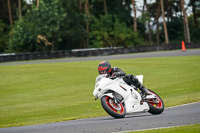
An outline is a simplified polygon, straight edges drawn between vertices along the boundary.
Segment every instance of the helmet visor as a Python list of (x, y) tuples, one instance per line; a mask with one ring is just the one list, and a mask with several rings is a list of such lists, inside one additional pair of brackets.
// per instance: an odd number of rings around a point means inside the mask
[(99, 70), (99, 74), (106, 74), (108, 72), (105, 70)]
[(106, 74), (107, 72), (107, 67), (103, 67), (101, 66), (98, 68), (99, 74)]

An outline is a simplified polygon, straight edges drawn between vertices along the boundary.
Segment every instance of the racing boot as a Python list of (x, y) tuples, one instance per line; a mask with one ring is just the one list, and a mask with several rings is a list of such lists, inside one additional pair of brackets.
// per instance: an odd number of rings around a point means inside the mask
[(140, 103), (142, 106), (143, 102), (145, 102), (146, 98), (146, 97), (149, 93), (150, 94), (148, 90), (142, 85), (139, 89), (141, 91), (140, 95), (141, 93), (141, 99)]
[(140, 88), (138, 89), (142, 92), (142, 96), (144, 96), (144, 97), (149, 94), (152, 94), (139, 82), (138, 78), (132, 75), (130, 75), (131, 80), (131, 84), (132, 84), (138, 88)]
[(147, 95), (151, 93), (147, 90), (149, 89), (146, 89), (143, 85), (139, 88), (140, 90), (140, 92), (141, 90), (143, 95)]
[(151, 95), (151, 93), (147, 90), (149, 89), (146, 89), (143, 85), (139, 88), (142, 93), (142, 95), (141, 93), (142, 101), (145, 101), (145, 99), (147, 95)]

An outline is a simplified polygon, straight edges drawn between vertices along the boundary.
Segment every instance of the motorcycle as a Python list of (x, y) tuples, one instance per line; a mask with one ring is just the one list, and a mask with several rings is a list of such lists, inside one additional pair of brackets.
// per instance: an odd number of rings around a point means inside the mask
[[(123, 77), (110, 77), (109, 78), (107, 74), (101, 74), (96, 77), (95, 86), (95, 90), (94, 88), (93, 95), (96, 97), (95, 100), (99, 99), (101, 100), (101, 104), (104, 110), (110, 115), (115, 118), (122, 118), (126, 115), (137, 113), (148, 112), (152, 114), (161, 114), (164, 110), (164, 104), (160, 96), (153, 91), (149, 89), (148, 88), (149, 93), (147, 95), (143, 95), (141, 91), (140, 91), (134, 86), (133, 85), (129, 86), (123, 79)], [(138, 75), (136, 76), (141, 84), (143, 84), (143, 75)]]

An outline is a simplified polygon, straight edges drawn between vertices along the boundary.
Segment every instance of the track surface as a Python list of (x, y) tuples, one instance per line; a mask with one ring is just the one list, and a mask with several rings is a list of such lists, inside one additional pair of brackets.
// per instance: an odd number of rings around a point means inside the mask
[(20, 62), (16, 62), (0, 63), (0, 65), (17, 65), (30, 64), (47, 63), (65, 62), (83, 61), (98, 60), (103, 60), (122, 59), (140, 58), (158, 57), (178, 56), (185, 56), (196, 55), (200, 55), (200, 49), (191, 49), (193, 50), (188, 50), (185, 52), (180, 51), (182, 50), (176, 51), (164, 51), (154, 52), (144, 53), (126, 54), (119, 55), (101, 56), (91, 57), (73, 58), (65, 58), (61, 59), (45, 60), (28, 61)]
[[(115, 119), (109, 116), (77, 120), (53, 123), (48, 124), (34, 125), (18, 127), (4, 128), (0, 128), (0, 133), (57, 133), (105, 133), (118, 132), (138, 130), (153, 128), (166, 127), (173, 126), (186, 125), (191, 124), (200, 123), (200, 102), (195, 103), (166, 109), (161, 115), (152, 115), (148, 113), (129, 115), (122, 119)], [(77, 58), (70, 58), (51, 60), (44, 60), (20, 62), (0, 63), (0, 65), (16, 65), (31, 64), (46, 63), (67, 62), (80, 61), (99, 60), (103, 60), (122, 59), (139, 58), (158, 57), (177, 56), (181, 56), (200, 55), (200, 49), (195, 49), (191, 50), (187, 50), (186, 52), (178, 51), (168, 51), (156, 52), (146, 53), (128, 54), (124, 55), (102, 56), (97, 57)]]
[(109, 116), (85, 119), (68, 121), (64, 122), (60, 122), (47, 124), (35, 125), (19, 127), (3, 128), (0, 129), (0, 133), (107, 133), (118, 132), (129, 131), (145, 129), (154, 128), (164, 127), (175, 126), (186, 125), (191, 124), (200, 123), (200, 102), (196, 103), (165, 109), (165, 110), (162, 114), (158, 115), (152, 115), (148, 113), (138, 114), (126, 116), (125, 118), (121, 119), (116, 119)]

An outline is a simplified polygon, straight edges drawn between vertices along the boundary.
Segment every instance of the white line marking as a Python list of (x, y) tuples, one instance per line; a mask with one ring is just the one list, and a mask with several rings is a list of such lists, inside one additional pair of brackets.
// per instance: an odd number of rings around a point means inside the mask
[(175, 106), (164, 108), (167, 109), (174, 108), (178, 107), (185, 106), (192, 104), (200, 103), (200, 101), (196, 102), (185, 104)]

